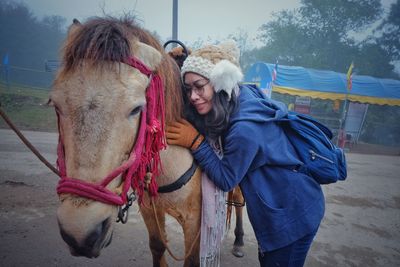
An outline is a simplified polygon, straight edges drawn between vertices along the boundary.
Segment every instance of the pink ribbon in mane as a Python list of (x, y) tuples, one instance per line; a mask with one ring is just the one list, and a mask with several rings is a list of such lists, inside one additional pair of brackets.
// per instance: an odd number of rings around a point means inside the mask
[[(164, 131), (165, 112), (164, 103), (164, 87), (160, 76), (148, 68), (145, 64), (135, 57), (131, 57), (123, 62), (137, 69), (143, 74), (149, 77), (150, 81), (149, 85), (146, 91), (146, 105), (141, 112), (141, 116), (139, 130), (135, 145), (131, 152), (128, 160), (115, 169), (98, 183), (91, 183), (67, 176), (66, 169), (63, 139), (59, 128), (59, 139), (57, 151), (57, 165), (61, 175), (57, 188), (57, 194), (69, 193), (113, 205), (122, 205), (127, 203), (127, 193), (131, 187), (135, 191), (141, 205), (142, 204), (144, 189), (148, 190), (151, 197), (157, 197), (158, 186), (155, 179), (160, 173), (161, 168), (160, 151), (166, 148), (166, 143)], [(115, 193), (106, 188), (109, 183), (120, 174), (123, 184), (121, 196)], [(147, 186), (145, 176), (148, 171), (152, 174), (152, 178)]]

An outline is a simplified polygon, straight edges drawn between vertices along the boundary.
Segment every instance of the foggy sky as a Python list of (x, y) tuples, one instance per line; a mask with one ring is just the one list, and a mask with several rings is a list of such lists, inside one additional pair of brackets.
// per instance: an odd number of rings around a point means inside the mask
[[(263, 24), (272, 19), (272, 12), (299, 7), (301, 0), (180, 0), (178, 6), (178, 39), (186, 43), (192, 43), (200, 39), (204, 41), (211, 41), (224, 39), (230, 34), (236, 34), (240, 31), (244, 31), (248, 33), (250, 40), (256, 37), (259, 27)], [(39, 19), (46, 15), (58, 15), (66, 17), (68, 26), (74, 17), (82, 22), (89, 17), (96, 16), (101, 16), (104, 14), (116, 16), (120, 16), (127, 12), (136, 15), (143, 27), (151, 31), (156, 31), (164, 41), (172, 37), (172, 6), (173, 0), (12, 0), (15, 2), (24, 2)], [(397, 0), (382, 0), (382, 4), (386, 10)]]
[[(227, 35), (238, 33), (239, 30), (248, 32), (249, 37), (256, 37), (258, 28), (264, 23), (271, 19), (271, 13), (279, 10), (298, 7), (300, 0), (225, 0), (180, 0), (178, 6), (178, 39), (184, 42), (193, 42), (199, 39), (205, 40), (210, 39), (214, 40), (226, 38)], [(172, 35), (172, 6), (173, 0), (54, 0), (13, 0), (16, 2), (23, 2), (33, 11), (34, 15), (40, 18), (45, 15), (59, 15), (66, 18), (68, 26), (74, 17), (83, 22), (87, 18), (93, 16), (99, 16), (103, 15), (103, 9), (107, 15), (119, 16), (128, 13), (135, 14), (139, 19), (143, 27), (151, 31), (155, 31), (165, 40), (169, 39)]]

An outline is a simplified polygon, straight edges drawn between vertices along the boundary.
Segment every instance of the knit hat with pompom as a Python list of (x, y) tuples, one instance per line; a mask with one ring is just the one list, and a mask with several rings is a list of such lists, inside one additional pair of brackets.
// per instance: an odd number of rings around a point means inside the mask
[(237, 84), (242, 80), (243, 75), (239, 65), (239, 54), (240, 52), (234, 41), (230, 41), (216, 45), (208, 45), (202, 48), (192, 52), (192, 54), (185, 60), (181, 69), (181, 75), (183, 79), (186, 73), (191, 72), (196, 73), (210, 80), (210, 81), (214, 88), (215, 92), (225, 91), (230, 98), (233, 90), (238, 90)]

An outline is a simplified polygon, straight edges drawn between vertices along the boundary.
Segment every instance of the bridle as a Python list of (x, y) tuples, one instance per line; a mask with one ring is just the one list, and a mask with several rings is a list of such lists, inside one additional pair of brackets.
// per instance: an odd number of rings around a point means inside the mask
[[(62, 131), (60, 131), (60, 117), (56, 109), (59, 134), (59, 138), (57, 150), (57, 169), (52, 165), (19, 130), (0, 107), (0, 115), (22, 141), (38, 158), (43, 163), (60, 178), (57, 190), (58, 194), (67, 193), (80, 196), (113, 205), (125, 206), (120, 208), (119, 220), (123, 221), (123, 216), (125, 219), (127, 209), (136, 198), (135, 194), (126, 195), (130, 188), (134, 189), (134, 193), (139, 193), (139, 198), (141, 199), (144, 189), (148, 187), (151, 196), (155, 196), (159, 193), (168, 193), (178, 190), (190, 180), (197, 168), (197, 164), (193, 161), (191, 167), (177, 180), (169, 184), (158, 187), (154, 179), (148, 180), (149, 176), (159, 175), (160, 164), (159, 151), (166, 147), (163, 127), (164, 123), (164, 119), (163, 84), (158, 74), (154, 73), (138, 59), (131, 57), (123, 63), (125, 63), (139, 70), (144, 74), (149, 77), (150, 81), (149, 85), (146, 91), (146, 96), (147, 106), (142, 109), (137, 140), (134, 147), (130, 153), (129, 159), (109, 174), (99, 183), (90, 183), (74, 178), (67, 176), (66, 169)], [(108, 184), (120, 174), (122, 174), (122, 193), (118, 194), (106, 188)]]
[[(66, 170), (63, 139), (60, 129), (60, 120), (58, 115), (59, 139), (57, 151), (58, 158), (57, 163), (61, 179), (59, 181), (57, 188), (57, 194), (72, 194), (102, 202), (108, 204), (121, 206), (128, 203), (128, 191), (132, 188), (138, 198), (140, 204), (143, 199), (143, 194), (146, 189), (151, 197), (157, 196), (157, 192), (158, 186), (155, 179), (149, 179), (149, 178), (158, 176), (161, 168), (160, 151), (166, 148), (166, 143), (164, 133), (164, 119), (165, 115), (164, 104), (164, 89), (162, 81), (158, 73), (154, 72), (138, 59), (132, 56), (127, 59), (125, 63), (138, 70), (149, 78), (150, 82), (146, 90), (146, 105), (142, 110), (140, 116), (140, 125), (135, 145), (132, 150), (128, 159), (99, 182), (97, 183), (91, 183), (68, 176)], [(109, 183), (119, 176), (121, 174), (122, 184), (122, 190), (120, 195), (106, 188)]]

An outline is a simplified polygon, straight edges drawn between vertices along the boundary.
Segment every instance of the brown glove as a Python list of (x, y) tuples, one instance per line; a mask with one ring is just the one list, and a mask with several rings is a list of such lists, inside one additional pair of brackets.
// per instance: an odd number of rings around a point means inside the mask
[(170, 123), (172, 124), (167, 125), (166, 132), (167, 143), (171, 145), (178, 145), (192, 150), (196, 150), (200, 145), (204, 139), (204, 137), (187, 121), (181, 118), (181, 120)]

